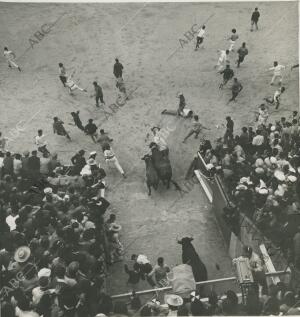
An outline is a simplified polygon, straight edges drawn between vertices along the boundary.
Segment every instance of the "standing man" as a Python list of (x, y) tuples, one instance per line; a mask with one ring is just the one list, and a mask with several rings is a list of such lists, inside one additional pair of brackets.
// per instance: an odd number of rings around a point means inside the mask
[(199, 31), (197, 37), (196, 47), (195, 50), (197, 50), (198, 49), (200, 44), (202, 44), (204, 39), (205, 29), (206, 28), (204, 24)]
[(234, 82), (231, 89), (232, 91), (232, 97), (228, 102), (228, 103), (232, 101), (236, 102), (236, 98), (240, 92), (243, 88), (243, 87), (239, 81), (236, 79), (238, 78), (234, 78)]
[(106, 133), (105, 133), (104, 129), (100, 129), (100, 134), (97, 140), (97, 141), (101, 146), (103, 151), (103, 147), (104, 148), (106, 144), (111, 144), (109, 143), (113, 141), (113, 139), (109, 138), (108, 134)]
[(226, 119), (227, 123), (226, 121), (226, 130), (224, 136), (224, 143), (226, 143), (226, 145), (229, 139), (233, 140), (234, 121), (232, 120), (230, 116), (227, 116)]
[(275, 91), (273, 98), (265, 98), (265, 99), (268, 103), (273, 104), (275, 105), (275, 109), (278, 109), (280, 104), (280, 97), (283, 92), (284, 94), (285, 88), (286, 87), (281, 87), (281, 88)]
[(275, 80), (278, 79), (279, 81), (280, 86), (282, 82), (282, 76), (281, 72), (284, 68), (285, 70), (285, 66), (278, 64), (278, 62), (276, 61), (274, 61), (273, 67), (269, 68), (269, 70), (273, 70), (274, 71), (272, 79), (270, 85), (273, 85)]
[(233, 70), (230, 67), (230, 65), (226, 65), (226, 67), (222, 72), (221, 70), (220, 74), (223, 74), (223, 83), (220, 84), (219, 89), (222, 89), (227, 83), (232, 77), (233, 79), (234, 74)]
[(97, 127), (93, 122), (93, 119), (89, 119), (88, 122), (89, 123), (85, 126), (84, 130), (87, 135), (90, 135), (94, 143), (96, 143), (96, 132), (98, 128)]
[(57, 134), (62, 136), (66, 136), (67, 138), (67, 139), (71, 140), (71, 139), (69, 135), (63, 126), (64, 122), (57, 117), (54, 117), (53, 120), (54, 120), (53, 125), (53, 130), (54, 134)]
[(0, 132), (0, 151), (5, 151), (5, 147), (8, 139), (2, 136), (2, 132)]
[(120, 78), (120, 77), (122, 78), (123, 65), (121, 64), (117, 58), (116, 57), (114, 66), (113, 70), (113, 74), (114, 74), (116, 78)]
[(80, 130), (84, 131), (84, 126), (83, 128), (82, 122), (79, 116), (79, 110), (76, 112), (71, 112), (71, 114), (73, 118), (75, 124)]
[(253, 30), (253, 25), (255, 25), (257, 31), (258, 29), (258, 25), (257, 25), (260, 15), (257, 6), (252, 14), (251, 19), (251, 33)]
[(220, 54), (217, 64), (216, 66), (215, 64), (215, 68), (217, 67), (218, 72), (219, 72), (224, 69), (226, 64), (229, 63), (229, 50), (218, 50), (218, 51)]
[(6, 47), (4, 47), (4, 57), (6, 58), (8, 65), (10, 68), (14, 67), (18, 69), (20, 72), (21, 70), (21, 68), (16, 64), (15, 60), (16, 56), (13, 51), (8, 50), (8, 48)]
[(101, 102), (103, 104), (105, 104), (103, 97), (103, 94), (102, 89), (95, 80), (93, 83), (95, 89), (95, 93), (96, 107), (100, 107), (99, 104), (99, 98)]
[(239, 37), (235, 28), (231, 30), (233, 31), (232, 32), (228, 39), (230, 42), (229, 51), (231, 51), (229, 52), (234, 51), (235, 41), (236, 43), (236, 41)]
[(244, 41), (242, 44), (242, 47), (239, 48), (237, 52), (238, 52), (237, 68), (238, 67), (239, 69), (240, 63), (242, 63), (243, 62), (246, 55), (248, 55), (248, 49), (246, 48), (246, 44)]
[(59, 64), (59, 77), (64, 87), (66, 87), (67, 77), (66, 70), (64, 66), (63, 67), (63, 63), (59, 63), (58, 66)]
[(50, 153), (46, 147), (47, 147), (47, 143), (45, 139), (45, 135), (43, 133), (42, 129), (40, 129), (38, 130), (38, 134), (35, 138), (35, 143), (37, 146), (38, 151), (39, 151), (44, 154), (50, 154)]
[(83, 168), (86, 164), (86, 161), (84, 156), (85, 152), (84, 150), (79, 150), (71, 159), (71, 161), (73, 165), (72, 171), (72, 175), (80, 175), (80, 173)]
[(29, 175), (33, 182), (37, 181), (40, 175), (40, 159), (37, 155), (37, 151), (35, 150), (30, 154), (33, 154), (29, 157), (28, 161), (28, 165)]

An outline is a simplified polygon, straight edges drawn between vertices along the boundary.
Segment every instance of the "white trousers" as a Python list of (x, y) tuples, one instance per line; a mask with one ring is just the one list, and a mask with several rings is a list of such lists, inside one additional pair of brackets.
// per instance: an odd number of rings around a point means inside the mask
[(235, 41), (230, 40), (229, 52), (230, 51), (232, 51), (235, 45)]
[(109, 166), (113, 164), (114, 164), (114, 165), (122, 175), (124, 174), (124, 170), (122, 168), (119, 162), (118, 163), (118, 159), (114, 156), (113, 158), (107, 159), (106, 158), (106, 162), (107, 162)]
[(283, 77), (282, 79), (282, 75), (273, 75), (271, 82), (272, 85), (277, 78), (281, 84)]

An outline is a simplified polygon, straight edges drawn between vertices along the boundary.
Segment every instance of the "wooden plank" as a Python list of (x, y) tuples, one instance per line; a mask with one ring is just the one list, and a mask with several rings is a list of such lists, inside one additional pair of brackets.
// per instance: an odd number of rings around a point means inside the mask
[(203, 180), (199, 170), (195, 170), (194, 172), (203, 189), (206, 194), (207, 197), (211, 204), (213, 202), (213, 198), (211, 193), (205, 182)]
[[(276, 272), (275, 268), (271, 259), (264, 244), (261, 244), (259, 247), (264, 259), (265, 265), (267, 269), (268, 273), (272, 273)], [(280, 280), (278, 276), (272, 276), (271, 278), (273, 282), (275, 285), (280, 282)]]

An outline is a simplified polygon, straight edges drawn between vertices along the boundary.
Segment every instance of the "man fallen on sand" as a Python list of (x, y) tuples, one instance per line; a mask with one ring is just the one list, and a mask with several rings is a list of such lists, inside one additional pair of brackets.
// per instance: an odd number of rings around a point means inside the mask
[(84, 131), (84, 126), (83, 128), (82, 122), (79, 116), (79, 110), (76, 112), (71, 112), (71, 114), (73, 118), (75, 124), (80, 130)]
[(71, 139), (69, 135), (63, 126), (64, 122), (57, 117), (54, 117), (53, 120), (54, 120), (53, 125), (53, 130), (54, 134), (57, 134), (62, 136), (66, 136), (67, 138), (67, 139), (71, 140)]
[(229, 55), (230, 51), (228, 50), (218, 50), (218, 51), (220, 54), (217, 64), (216, 66), (215, 64), (215, 69), (216, 67), (218, 72), (219, 72), (225, 68), (226, 64), (229, 64)]
[(77, 89), (84, 92), (87, 92), (87, 90), (80, 87), (76, 84), (75, 83), (72, 79), (74, 72), (69, 76), (68, 75), (65, 85), (69, 90), (69, 92), (71, 95), (73, 91)]
[(280, 105), (280, 98), (283, 93), (284, 93), (285, 89), (285, 87), (281, 87), (281, 88), (276, 90), (274, 94), (273, 99), (272, 97), (264, 98), (268, 103), (275, 105), (275, 109), (278, 109)]
[(20, 71), (21, 71), (21, 68), (17, 65), (15, 61), (16, 57), (15, 53), (12, 51), (7, 49), (9, 48), (5, 47), (4, 48), (4, 57), (6, 58), (8, 65), (9, 68), (15, 67), (16, 68)]
[(230, 67), (230, 65), (226, 65), (226, 67), (222, 72), (221, 70), (220, 74), (223, 74), (223, 83), (220, 84), (219, 89), (221, 89), (226, 85), (229, 80), (233, 78), (234, 74), (233, 70)]
[(185, 118), (191, 118), (193, 114), (193, 111), (190, 109), (186, 108), (186, 104), (184, 95), (180, 92), (177, 96), (179, 99), (179, 103), (178, 108), (175, 112), (175, 110), (168, 110), (166, 109), (161, 112), (161, 114), (164, 114), (177, 116), (181, 116)]
[(194, 134), (195, 134), (195, 138), (198, 138), (199, 133), (204, 129), (209, 130), (209, 129), (205, 127), (199, 122), (199, 118), (198, 115), (195, 115), (194, 118), (194, 120), (192, 124), (192, 128), (186, 137), (184, 138), (183, 143), (185, 143), (185, 142), (188, 138)]

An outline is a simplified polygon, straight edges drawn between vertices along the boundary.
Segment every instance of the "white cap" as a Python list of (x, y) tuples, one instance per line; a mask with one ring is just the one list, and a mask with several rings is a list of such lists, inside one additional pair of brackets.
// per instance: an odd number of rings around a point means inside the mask
[(48, 279), (51, 275), (51, 270), (48, 268), (42, 268), (38, 273), (38, 278), (44, 277), (48, 277)]

